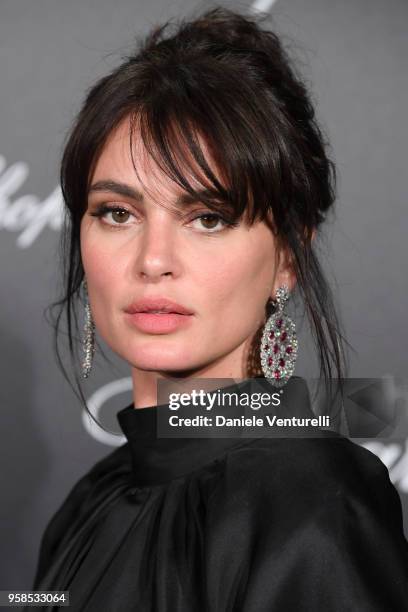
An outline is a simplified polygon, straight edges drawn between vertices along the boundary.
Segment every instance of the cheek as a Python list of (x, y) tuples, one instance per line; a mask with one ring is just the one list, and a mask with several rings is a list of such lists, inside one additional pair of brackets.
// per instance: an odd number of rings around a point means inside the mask
[(115, 286), (121, 277), (120, 269), (121, 263), (110, 251), (107, 244), (99, 239), (89, 231), (85, 229), (81, 231), (81, 255), (85, 275), (89, 281), (89, 285), (93, 294), (97, 294), (99, 300), (102, 298), (107, 299), (110, 294), (114, 294)]
[(212, 262), (211, 268), (206, 267), (196, 271), (196, 277), (201, 279), (200, 284), (210, 301), (210, 309), (220, 313), (220, 318), (227, 326), (229, 315), (246, 320), (250, 326), (256, 323), (260, 324), (263, 320), (265, 312), (265, 305), (269, 296), (273, 281), (273, 262), (261, 251), (253, 251), (246, 249), (240, 256), (232, 258), (227, 255)]

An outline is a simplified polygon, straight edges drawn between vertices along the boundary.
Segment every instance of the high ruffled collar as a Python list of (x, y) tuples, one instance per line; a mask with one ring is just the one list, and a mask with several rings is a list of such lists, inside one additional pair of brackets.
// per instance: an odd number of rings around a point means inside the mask
[[(157, 436), (157, 421), (160, 413), (168, 412), (168, 404), (135, 409), (133, 402), (117, 413), (117, 419), (122, 430), (128, 441), (131, 454), (134, 483), (139, 486), (159, 484), (190, 473), (221, 457), (226, 451), (240, 445), (250, 444), (254, 438), (243, 437), (219, 438), (210, 437), (202, 438), (169, 438)], [(290, 416), (314, 416), (310, 404), (310, 397), (306, 382), (301, 377), (293, 376), (283, 388), (282, 398), (284, 406), (289, 408)], [(231, 390), (241, 393), (263, 392), (268, 394), (280, 392), (264, 378), (249, 378), (225, 387), (219, 387), (224, 391)], [(235, 406), (224, 406), (221, 413), (229, 418), (237, 415)]]

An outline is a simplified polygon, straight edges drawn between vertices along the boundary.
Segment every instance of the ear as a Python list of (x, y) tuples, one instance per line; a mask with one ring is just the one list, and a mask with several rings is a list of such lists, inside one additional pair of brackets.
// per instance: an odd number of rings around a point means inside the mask
[(291, 294), (296, 284), (296, 276), (293, 269), (292, 258), (289, 249), (281, 247), (277, 253), (275, 276), (271, 297), (274, 301), (276, 298), (276, 292), (279, 287), (286, 284)]
[[(273, 289), (271, 296), (273, 300), (276, 298), (276, 292), (279, 287), (283, 285), (287, 285), (290, 293), (292, 292), (297, 282), (296, 276), (293, 265), (293, 256), (287, 246), (281, 246), (277, 249), (277, 264)], [(315, 227), (311, 233), (310, 241), (312, 242), (316, 238), (317, 230)]]

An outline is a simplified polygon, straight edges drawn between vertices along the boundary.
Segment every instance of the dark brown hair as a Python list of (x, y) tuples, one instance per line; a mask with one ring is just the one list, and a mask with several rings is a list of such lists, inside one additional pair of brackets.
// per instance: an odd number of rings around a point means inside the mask
[[(304, 305), (318, 353), (321, 374), (329, 388), (334, 377), (340, 390), (345, 370), (343, 339), (331, 291), (315, 252), (311, 234), (324, 221), (335, 200), (335, 168), (327, 153), (327, 143), (318, 125), (308, 91), (277, 34), (262, 25), (265, 16), (246, 15), (217, 6), (191, 19), (171, 20), (154, 28), (146, 37), (138, 41), (135, 51), (123, 58), (119, 66), (91, 87), (68, 135), (61, 163), (61, 186), (66, 209), (66, 215), (61, 244), (62, 250), (64, 292), (62, 299), (50, 306), (59, 308), (55, 323), (55, 347), (59, 363), (65, 373), (58, 347), (58, 335), (62, 314), (66, 314), (70, 353), (75, 372), (78, 361), (74, 353), (73, 331), (78, 329), (77, 305), (84, 273), (80, 255), (80, 223), (87, 206), (87, 195), (91, 173), (107, 138), (123, 118), (130, 117), (134, 131), (139, 129), (145, 147), (162, 169), (188, 193), (195, 195), (195, 189), (185, 178), (185, 167), (200, 181), (203, 172), (210, 194), (208, 199), (199, 197), (211, 209), (227, 205), (233, 208), (235, 221), (245, 215), (249, 223), (272, 218), (274, 231), (280, 242), (289, 249), (297, 279), (296, 291)], [(196, 135), (202, 135), (228, 184), (222, 184), (208, 166)], [(76, 373), (80, 395), (84, 401)], [(192, 168), (191, 157), (197, 165)]]

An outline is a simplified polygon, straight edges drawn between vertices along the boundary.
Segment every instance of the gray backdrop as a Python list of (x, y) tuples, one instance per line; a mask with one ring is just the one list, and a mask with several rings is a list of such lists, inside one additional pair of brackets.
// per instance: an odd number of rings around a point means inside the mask
[[(62, 140), (88, 86), (118, 63), (121, 55), (132, 45), (133, 36), (170, 16), (183, 15), (196, 6), (207, 7), (207, 2), (108, 0), (0, 0), (0, 230), (2, 374), (0, 391), (2, 415), (1, 589), (31, 589), (41, 534), (50, 518), (80, 476), (124, 439), (106, 435), (83, 419), (82, 408), (58, 370), (51, 347), (51, 330), (42, 316), (44, 308), (55, 298), (59, 272), (56, 255), (61, 219), (61, 204), (58, 187), (58, 166)], [(305, 74), (311, 83), (319, 117), (331, 141), (340, 177), (336, 221), (327, 228), (327, 272), (337, 280), (337, 300), (354, 353), (351, 357), (351, 377), (402, 377), (396, 392), (406, 406), (407, 289), (406, 206), (406, 111), (408, 39), (406, 29), (408, 6), (405, 0), (307, 0), (262, 1), (253, 5), (273, 13), (279, 31), (297, 41), (294, 50)], [(116, 412), (132, 400), (128, 368), (112, 355), (112, 367), (98, 360), (85, 390), (93, 408), (103, 422), (117, 431)], [(405, 439), (361, 442), (378, 454), (387, 466), (404, 503), (406, 528), (408, 521), (408, 453)], [(309, 375), (310, 344), (301, 338), (301, 353), (296, 373)], [(230, 2), (224, 5), (243, 9), (247, 3)]]

